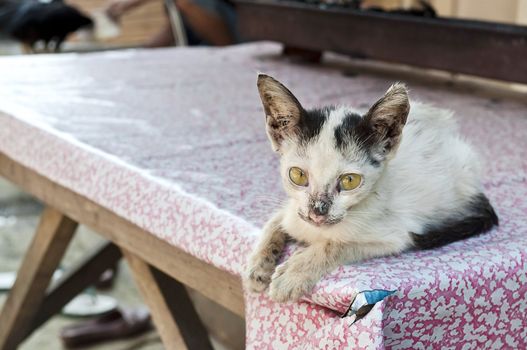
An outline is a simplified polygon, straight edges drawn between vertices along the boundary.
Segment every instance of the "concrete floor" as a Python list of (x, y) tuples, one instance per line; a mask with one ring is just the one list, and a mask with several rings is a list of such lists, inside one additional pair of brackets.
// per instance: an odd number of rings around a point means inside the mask
[[(36, 200), (24, 194), (14, 187), (0, 179), (0, 272), (16, 271), (33, 235), (42, 207)], [(62, 345), (58, 336), (59, 332), (62, 327), (80, 320), (58, 314), (38, 330), (19, 348), (23, 350), (46, 349), (61, 349)], [(143, 305), (127, 267), (122, 261), (114, 288), (109, 291), (102, 293), (116, 298), (121, 306), (128, 307)], [(101, 241), (100, 237), (86, 228), (81, 226), (71, 244), (62, 263), (61, 267), (66, 269), (77, 261)], [(111, 342), (87, 348), (89, 349), (122, 350), (128, 349), (155, 350), (164, 348), (157, 334), (155, 330), (132, 339)], [(227, 323), (223, 317), (219, 324), (228, 325), (219, 330), (229, 343), (229, 348), (243, 348), (243, 321), (237, 317), (227, 315)], [(197, 305), (198, 309), (210, 309), (210, 305), (204, 305), (207, 301), (200, 300)], [(227, 349), (227, 347), (212, 339), (216, 349)], [(0, 308), (4, 302), (7, 294), (0, 291)]]

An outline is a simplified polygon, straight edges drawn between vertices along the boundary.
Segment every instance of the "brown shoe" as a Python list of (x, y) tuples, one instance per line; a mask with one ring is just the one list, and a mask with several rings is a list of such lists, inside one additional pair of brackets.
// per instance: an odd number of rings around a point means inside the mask
[(149, 311), (143, 308), (130, 310), (118, 309), (91, 320), (64, 327), (60, 333), (60, 337), (65, 347), (70, 348), (85, 346), (104, 341), (121, 339), (135, 336), (150, 330), (152, 327)]

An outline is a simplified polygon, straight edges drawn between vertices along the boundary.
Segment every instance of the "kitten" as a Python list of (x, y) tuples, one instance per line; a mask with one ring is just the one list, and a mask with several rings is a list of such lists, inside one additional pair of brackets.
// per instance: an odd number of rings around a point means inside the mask
[[(400, 83), (394, 84), (364, 115), (349, 107), (327, 107), (320, 109), (306, 110), (286, 87), (269, 76), (259, 75), (257, 84), (266, 115), (267, 133), (273, 149), (281, 155), (281, 175), (289, 200), (265, 225), (261, 239), (250, 259), (246, 278), (250, 290), (261, 292), (269, 286), (269, 294), (275, 300), (281, 302), (296, 300), (309, 291), (323, 275), (343, 264), (374, 257), (399, 253), (410, 248), (429, 249), (482, 233), (498, 224), (498, 218), (482, 190), (478, 158), (471, 147), (460, 138), (450, 112), (415, 103), (411, 110), (406, 87)], [(306, 244), (280, 266), (276, 266), (288, 236)]]

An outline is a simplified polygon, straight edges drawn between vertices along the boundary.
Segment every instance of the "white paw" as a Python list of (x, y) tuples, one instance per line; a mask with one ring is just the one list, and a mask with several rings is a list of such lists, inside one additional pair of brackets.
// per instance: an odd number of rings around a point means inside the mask
[(309, 277), (304, 274), (296, 272), (292, 272), (288, 267), (287, 262), (277, 268), (271, 279), (269, 290), (269, 295), (274, 301), (279, 302), (297, 301), (298, 300), (312, 289), (314, 285), (314, 283)]

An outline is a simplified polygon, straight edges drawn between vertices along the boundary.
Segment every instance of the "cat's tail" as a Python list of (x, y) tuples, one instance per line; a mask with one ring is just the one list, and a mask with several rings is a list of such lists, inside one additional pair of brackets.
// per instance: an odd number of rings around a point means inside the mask
[(469, 201), (462, 215), (446, 220), (439, 224), (429, 225), (422, 234), (409, 233), (415, 247), (419, 249), (431, 249), (486, 232), (499, 223), (499, 219), (489, 201), (484, 194), (479, 194)]

